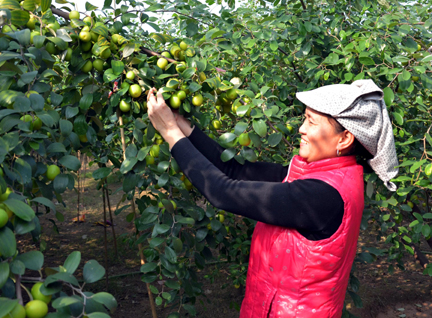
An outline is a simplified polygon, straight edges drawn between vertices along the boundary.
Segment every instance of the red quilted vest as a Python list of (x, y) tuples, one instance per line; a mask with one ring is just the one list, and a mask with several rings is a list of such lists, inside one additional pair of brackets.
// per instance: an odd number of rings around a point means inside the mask
[(311, 241), (305, 238), (294, 229), (270, 225), (258, 222), (255, 228), (252, 240), (246, 286), (246, 293), (241, 307), (240, 318), (266, 318), (297, 317), (332, 318), (341, 317), (350, 272), (356, 252), (357, 243), (364, 204), (364, 193), (363, 168), (357, 164), (354, 156), (347, 156), (327, 159), (309, 163), (299, 156), (295, 156), (292, 160), (287, 176), (282, 182), (291, 182), (298, 179), (318, 179), (326, 182), (338, 190), (344, 202), (344, 214), (341, 226), (330, 238), (317, 241)]

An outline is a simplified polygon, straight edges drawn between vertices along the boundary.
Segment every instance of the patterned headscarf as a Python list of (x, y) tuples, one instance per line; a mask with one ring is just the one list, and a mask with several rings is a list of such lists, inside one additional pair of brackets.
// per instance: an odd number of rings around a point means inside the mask
[(396, 191), (397, 186), (389, 181), (398, 174), (398, 163), (393, 135), (392, 126), (383, 97), (383, 91), (371, 80), (357, 80), (350, 85), (346, 84), (338, 84), (325, 86), (309, 91), (296, 93), (296, 97), (307, 106), (319, 112), (327, 114), (333, 117), (345, 128), (352, 133), (355, 137), (374, 157), (367, 162), (390, 191)]

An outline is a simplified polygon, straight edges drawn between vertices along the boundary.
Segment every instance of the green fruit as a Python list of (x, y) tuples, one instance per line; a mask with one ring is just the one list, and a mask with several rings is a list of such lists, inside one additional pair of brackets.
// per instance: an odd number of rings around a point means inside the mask
[(5, 192), (0, 195), (0, 201), (6, 201), (11, 193), (13, 192), (11, 188), (8, 187)]
[(249, 146), (249, 145), (251, 141), (250, 137), (249, 137), (248, 133), (243, 133), (238, 137), (238, 141), (240, 145), (245, 146)]
[(412, 81), (417, 82), (419, 81), (419, 77), (417, 76), (412, 76), (411, 80), (412, 78)]
[(97, 42), (99, 37), (100, 36), (96, 33), (92, 32), (90, 32), (91, 36), (91, 41), (93, 42)]
[(6, 225), (6, 224), (8, 221), (9, 217), (5, 210), (0, 208), (0, 228), (1, 228)]
[(82, 51), (86, 52), (89, 51), (92, 47), (92, 46), (91, 42), (83, 42), (82, 41), (81, 46)]
[(181, 99), (176, 95), (172, 95), (169, 100), (170, 106), (174, 109), (178, 109), (181, 105)]
[(47, 28), (49, 28), (55, 31), (56, 31), (61, 28), (60, 27), (60, 26), (58, 22), (57, 21), (53, 23), (49, 23), (47, 26)]
[(236, 89), (232, 88), (234, 89), (229, 89), (226, 93), (227, 98), (230, 100), (235, 100), (237, 97), (237, 93)]
[(120, 86), (121, 90), (122, 89), (128, 88), (126, 89), (129, 90), (130, 84), (126, 82), (122, 82), (122, 84)]
[(120, 43), (119, 42), (120, 36), (119, 34), (113, 34), (111, 38), (113, 43), (116, 44)]
[(167, 83), (166, 85), (168, 88), (177, 89), (179, 85), (179, 81), (175, 79), (170, 79)]
[(157, 62), (157, 66), (163, 70), (165, 70), (167, 65), (168, 65), (168, 61), (164, 58), (159, 58)]
[(78, 19), (76, 20), (80, 19), (80, 13), (77, 11), (71, 11), (69, 14), (69, 19)]
[(159, 145), (153, 145), (150, 150), (150, 152), (149, 152), (152, 157), (157, 158), (159, 157), (160, 148)]
[(104, 61), (102, 59), (97, 59), (92, 63), (94, 68), (100, 73), (104, 72), (103, 71), (103, 69)]
[(196, 94), (192, 99), (192, 104), (195, 106), (200, 106), (202, 105), (204, 100), (202, 95), (200, 94)]
[(180, 253), (181, 252), (183, 248), (183, 244), (180, 238), (173, 238), (173, 248), (176, 253)]
[(58, 50), (54, 43), (52, 42), (48, 42), (45, 47), (46, 51), (51, 54), (58, 54)]
[(42, 301), (47, 304), (51, 301), (52, 295), (48, 295), (48, 296), (41, 293), (40, 289), (43, 284), (42, 282), (37, 282), (39, 283), (34, 284), (32, 288), (31, 289), (31, 293), (33, 297), (34, 300), (38, 300)]
[(107, 58), (111, 57), (112, 52), (111, 51), (108, 47), (107, 49), (103, 50), (101, 54), (100, 55), (101, 58), (104, 59), (109, 59)]
[(132, 71), (128, 71), (126, 74), (126, 78), (129, 80), (133, 81), (135, 77), (135, 73)]
[(176, 57), (181, 50), (179, 46), (175, 45), (171, 47), (170, 52), (173, 57)]
[(30, 36), (30, 40), (31, 44), (35, 43), (33, 42), (34, 40), (34, 36), (39, 35), (40, 35), (40, 32), (35, 30), (33, 31), (31, 31)]
[(176, 94), (178, 98), (182, 101), (185, 99), (186, 99), (187, 96), (185, 91), (181, 90), (179, 90)]
[(33, 122), (33, 130), (40, 130), (42, 126), (42, 122), (41, 119), (35, 116), (35, 118)]
[(88, 142), (88, 139), (86, 135), (78, 135), (80, 141), (84, 143)]
[(150, 165), (155, 163), (155, 158), (153, 156), (149, 155), (148, 154), (145, 158), (147, 166), (148, 165)]
[(29, 29), (34, 30), (35, 28), (36, 23), (36, 19), (32, 17), (33, 18), (30, 18), (26, 25)]
[(28, 318), (42, 318), (46, 316), (48, 312), (48, 307), (46, 303), (42, 301), (38, 300), (32, 300), (25, 305), (25, 309), (27, 317)]
[(89, 31), (81, 31), (79, 34), (79, 39), (84, 42), (90, 42), (91, 40), (91, 35)]
[(122, 112), (126, 112), (130, 111), (131, 107), (131, 104), (125, 101), (126, 100), (121, 100), (119, 106), (119, 107)]
[(182, 63), (180, 63), (176, 65), (176, 71), (180, 73), (181, 73), (186, 69), (186, 65)]
[(216, 119), (215, 119), (213, 120), (212, 120), (211, 124), (213, 128), (217, 130), (221, 128), (222, 126), (222, 125), (221, 121), (220, 121)]
[(4, 316), (2, 317), (5, 318), (25, 318), (26, 316), (26, 311), (24, 307), (22, 305), (18, 304), (13, 308), (13, 310)]
[(183, 40), (179, 45), (179, 46), (182, 50), (186, 50), (188, 47), (188, 46)]
[(92, 17), (88, 16), (87, 16), (83, 19), (83, 22), (90, 26), (91, 26), (93, 18), (92, 20)]
[(88, 73), (89, 72), (93, 69), (93, 65), (91, 61), (89, 60), (88, 60), (81, 69), (84, 73)]
[(89, 26), (85, 26), (80, 30), (86, 32), (90, 32), (90, 27)]
[(130, 86), (128, 92), (129, 90), (129, 95), (134, 98), (137, 98), (141, 96), (142, 92), (142, 91), (141, 87), (137, 84), (134, 84)]
[(67, 48), (65, 56), (65, 61), (70, 61), (72, 57), (73, 52), (72, 48)]
[(204, 72), (200, 72), (199, 74), (199, 78), (201, 82), (203, 82), (207, 79), (205, 73)]
[(49, 165), (47, 169), (46, 175), (49, 180), (54, 180), (56, 176), (60, 174), (60, 168), (56, 165), (52, 164), (54, 165)]
[(290, 124), (287, 124), (286, 127), (290, 133), (293, 133), (294, 129)]
[(167, 51), (165, 51), (161, 53), (162, 56), (168, 58), (172, 59), (172, 58), (171, 54)]

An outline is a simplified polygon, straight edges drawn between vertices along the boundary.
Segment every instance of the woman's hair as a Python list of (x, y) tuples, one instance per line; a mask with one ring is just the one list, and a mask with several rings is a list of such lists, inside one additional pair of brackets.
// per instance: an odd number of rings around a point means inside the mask
[[(354, 141), (349, 152), (345, 155), (356, 155), (361, 160), (367, 160), (373, 158), (373, 155), (355, 138), (354, 137)], [(322, 113), (321, 114), (327, 118), (330, 124), (334, 127), (336, 132), (338, 133), (342, 133), (346, 130), (335, 118), (330, 115)]]

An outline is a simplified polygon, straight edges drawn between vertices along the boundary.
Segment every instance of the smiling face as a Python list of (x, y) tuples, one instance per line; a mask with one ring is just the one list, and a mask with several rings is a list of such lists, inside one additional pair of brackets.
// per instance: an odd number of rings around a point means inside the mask
[(342, 155), (346, 154), (354, 141), (354, 136), (346, 130), (342, 132), (338, 132), (334, 126), (329, 121), (328, 117), (308, 107), (307, 106), (305, 113), (305, 119), (299, 130), (301, 137), (299, 155), (308, 162), (312, 162), (324, 159), (332, 158), (337, 156), (337, 148), (341, 151)]

